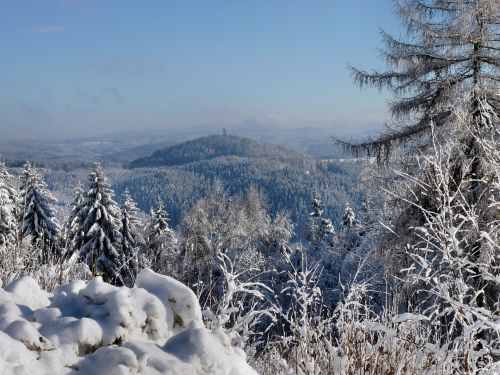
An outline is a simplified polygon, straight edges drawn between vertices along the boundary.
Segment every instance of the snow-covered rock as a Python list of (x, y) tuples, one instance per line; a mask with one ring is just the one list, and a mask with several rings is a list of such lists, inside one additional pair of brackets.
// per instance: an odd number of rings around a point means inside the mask
[(200, 307), (194, 294), (189, 288), (174, 279), (147, 270), (140, 272), (135, 288), (116, 287), (104, 282), (98, 277), (89, 282), (77, 281), (56, 288), (53, 295), (41, 289), (35, 281), (28, 277), (23, 277), (0, 291), (0, 375), (15, 374), (70, 374), (74, 375), (123, 374), (202, 374), (253, 375), (257, 373), (246, 364), (245, 355), (241, 349), (231, 346), (231, 342), (223, 332), (209, 330), (203, 325)]

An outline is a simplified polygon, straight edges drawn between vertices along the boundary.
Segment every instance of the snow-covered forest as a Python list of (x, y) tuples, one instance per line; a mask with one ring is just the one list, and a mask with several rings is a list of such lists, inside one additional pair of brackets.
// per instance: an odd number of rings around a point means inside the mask
[[(360, 179), (364, 178), (359, 168), (365, 161), (347, 160), (313, 159), (305, 155), (268, 143), (233, 135), (213, 135), (198, 138), (156, 151), (151, 158), (134, 161), (143, 165), (132, 168), (128, 162), (111, 162), (105, 159), (101, 161), (103, 169), (113, 188), (117, 202), (122, 203), (124, 190), (128, 189), (140, 209), (147, 212), (156, 205), (158, 198), (167, 206), (172, 228), (177, 228), (185, 215), (199, 199), (207, 196), (216, 180), (220, 181), (230, 196), (242, 195), (252, 186), (266, 195), (266, 203), (271, 215), (286, 211), (296, 226), (296, 231), (302, 233), (306, 225), (313, 193), (318, 193), (324, 202), (326, 214), (336, 223), (341, 223), (345, 202), (349, 202), (354, 208), (361, 208), (364, 194)], [(93, 161), (37, 160), (36, 164), (57, 201), (57, 206), (62, 221), (67, 212), (67, 207), (73, 199), (75, 185), (86, 182), (89, 171), (93, 166)], [(11, 159), (6, 162), (11, 166), (12, 174), (21, 175), (24, 161)], [(153, 156), (159, 154), (165, 155), (161, 157)]]
[[(69, 187), (55, 188), (60, 181), (76, 181), (29, 161), (21, 167), (0, 162), (0, 374), (260, 374), (265, 375), (500, 374), (500, 2), (496, 0), (403, 0), (393, 2), (408, 35), (398, 38), (382, 31), (386, 71), (366, 71), (350, 66), (355, 83), (393, 93), (389, 108), (392, 118), (383, 134), (357, 144), (336, 138), (335, 143), (353, 156), (352, 161), (336, 162), (307, 159), (283, 149), (225, 134), (168, 147), (127, 164), (126, 179), (113, 186), (102, 163), (84, 163), (85, 177), (72, 187), (71, 203), (63, 210), (54, 196)], [(173, 209), (164, 197), (180, 197), (187, 184), (205, 186)], [(164, 191), (161, 180), (181, 176)], [(153, 179), (158, 186), (143, 188)]]

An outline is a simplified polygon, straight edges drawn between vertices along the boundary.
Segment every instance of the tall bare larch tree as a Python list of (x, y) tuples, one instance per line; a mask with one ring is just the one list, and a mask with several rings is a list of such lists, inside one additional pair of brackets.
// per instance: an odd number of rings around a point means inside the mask
[(361, 86), (370, 86), (391, 91), (395, 98), (390, 102), (391, 124), (379, 137), (357, 144), (338, 142), (355, 154), (363, 153), (377, 157), (379, 161), (396, 161), (394, 155), (404, 156), (395, 177), (385, 190), (399, 205), (391, 205), (391, 213), (388, 217), (390, 232), (379, 245), (388, 254), (389, 274), (400, 280), (408, 275), (405, 280), (414, 286), (406, 290), (393, 290), (396, 295), (404, 296), (406, 310), (417, 306), (433, 320), (438, 335), (456, 355), (463, 371), (487, 367), (497, 359), (493, 353), (499, 348), (499, 332), (493, 323), (499, 317), (500, 295), (499, 269), (500, 249), (499, 221), (500, 217), (500, 54), (500, 0), (396, 0), (395, 4), (399, 15), (406, 28), (407, 36), (403, 41), (382, 31), (385, 47), (382, 54), (390, 68), (384, 72), (367, 72), (351, 67), (355, 81)]

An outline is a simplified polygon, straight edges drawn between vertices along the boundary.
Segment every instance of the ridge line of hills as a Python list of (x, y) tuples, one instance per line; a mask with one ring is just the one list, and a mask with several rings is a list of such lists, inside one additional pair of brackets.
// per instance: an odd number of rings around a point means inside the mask
[(145, 167), (154, 167), (182, 165), (200, 161), (205, 161), (222, 157), (259, 158), (265, 158), (271, 160), (286, 160), (303, 159), (307, 158), (306, 156), (294, 151), (289, 150), (277, 145), (258, 140), (232, 135), (209, 135), (170, 146), (154, 151), (151, 156), (135, 159), (128, 166), (132, 168)]

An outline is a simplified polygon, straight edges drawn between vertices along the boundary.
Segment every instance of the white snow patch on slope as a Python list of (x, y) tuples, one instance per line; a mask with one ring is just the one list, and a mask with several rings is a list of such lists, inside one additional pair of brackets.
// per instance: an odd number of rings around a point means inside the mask
[(69, 374), (74, 375), (127, 374), (179, 374), (256, 375), (255, 371), (246, 364), (245, 355), (241, 349), (233, 347), (225, 334), (220, 331), (210, 331), (203, 325), (200, 307), (193, 292), (181, 283), (169, 277), (158, 275), (148, 269), (139, 274), (136, 288), (116, 287), (103, 282), (99, 277), (87, 282), (77, 281), (56, 288), (53, 295), (41, 289), (35, 281), (28, 277), (23, 277), (0, 291), (0, 374), (7, 375)]

